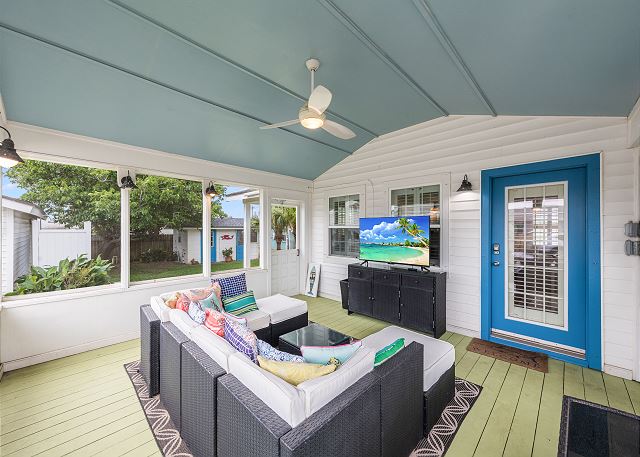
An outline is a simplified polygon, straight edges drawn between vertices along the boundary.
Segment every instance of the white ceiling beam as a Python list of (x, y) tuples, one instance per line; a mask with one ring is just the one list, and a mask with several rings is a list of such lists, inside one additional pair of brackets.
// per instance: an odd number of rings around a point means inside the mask
[(628, 117), (628, 147), (631, 148), (640, 147), (640, 97), (636, 102), (635, 106), (631, 111)]
[(426, 0), (413, 0), (414, 4), (432, 31), (438, 39), (441, 45), (448, 54), (482, 103), (485, 107), (493, 116), (497, 116), (497, 112), (468, 67), (446, 33), (432, 10)]
[(364, 44), (382, 61), (394, 71), (410, 86), (432, 105), (444, 116), (450, 115), (430, 94), (415, 81), (386, 53), (343, 11), (330, 0), (317, 0), (331, 13), (355, 36)]
[[(142, 20), (163, 31), (188, 44), (248, 75), (304, 103), (307, 103), (307, 98), (280, 84), (220, 54), (214, 50), (166, 25), (123, 3), (119, 0), (107, 0), (107, 2), (125, 13)], [(381, 135), (337, 113), (330, 110), (324, 111), (343, 121), (359, 128), (376, 137)]]
[(0, 125), (6, 125), (7, 121), (7, 117), (5, 108), (1, 92), (0, 95)]

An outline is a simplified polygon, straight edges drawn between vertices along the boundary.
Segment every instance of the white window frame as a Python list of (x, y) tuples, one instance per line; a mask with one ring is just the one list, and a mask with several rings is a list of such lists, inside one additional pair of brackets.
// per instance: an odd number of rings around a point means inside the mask
[(359, 257), (340, 256), (330, 255), (331, 249), (330, 228), (351, 228), (359, 229), (359, 225), (339, 226), (334, 226), (329, 224), (330, 207), (329, 202), (331, 198), (348, 196), (349, 195), (358, 195), (360, 208), (359, 213), (359, 218), (366, 217), (366, 186), (360, 186), (338, 187), (325, 191), (323, 195), (324, 221), (324, 261), (328, 263), (334, 263), (347, 265), (359, 261)]
[(440, 266), (430, 266), (429, 270), (436, 272), (447, 272), (449, 264), (449, 214), (450, 184), (451, 178), (449, 173), (437, 174), (398, 180), (388, 181), (384, 183), (384, 187), (387, 203), (388, 201), (387, 214), (391, 216), (393, 203), (391, 197), (392, 191), (418, 187), (439, 186), (440, 192)]

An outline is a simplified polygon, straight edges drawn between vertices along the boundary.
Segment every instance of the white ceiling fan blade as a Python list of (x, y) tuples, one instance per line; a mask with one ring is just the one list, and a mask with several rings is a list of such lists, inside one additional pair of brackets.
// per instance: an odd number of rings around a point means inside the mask
[(347, 140), (355, 137), (357, 135), (353, 131), (346, 127), (333, 121), (326, 119), (323, 124), (322, 129), (335, 136), (341, 139)]
[(326, 110), (330, 103), (332, 98), (332, 93), (325, 87), (321, 85), (317, 85), (314, 89), (311, 94), (308, 101), (308, 107), (321, 114)]
[(296, 124), (299, 123), (299, 122), (298, 118), (294, 120), (285, 121), (278, 123), (261, 126), (258, 128), (263, 129), (271, 129), (276, 128), (283, 127)]

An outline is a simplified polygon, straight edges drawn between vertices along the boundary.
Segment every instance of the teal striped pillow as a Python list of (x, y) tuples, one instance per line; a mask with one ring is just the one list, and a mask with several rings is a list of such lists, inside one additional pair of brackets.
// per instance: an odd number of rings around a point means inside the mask
[(253, 291), (244, 292), (246, 293), (223, 299), (223, 305), (226, 312), (236, 316), (240, 316), (258, 310)]

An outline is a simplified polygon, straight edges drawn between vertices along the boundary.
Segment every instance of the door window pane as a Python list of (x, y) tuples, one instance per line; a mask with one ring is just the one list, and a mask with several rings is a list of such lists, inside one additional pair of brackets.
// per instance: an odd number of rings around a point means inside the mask
[(507, 202), (508, 224), (507, 232), (508, 292), (508, 313), (510, 317), (564, 327), (565, 317), (564, 277), (565, 265), (565, 238), (566, 190), (564, 184), (552, 184), (508, 189)]

